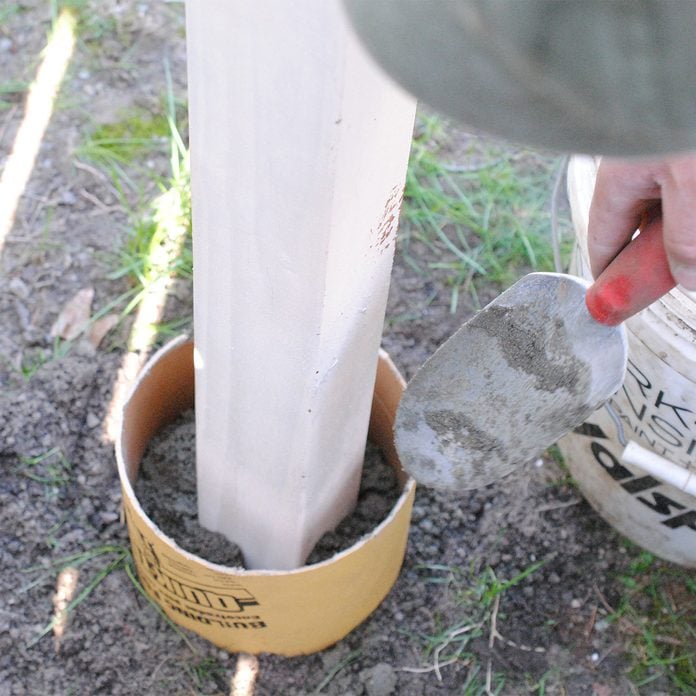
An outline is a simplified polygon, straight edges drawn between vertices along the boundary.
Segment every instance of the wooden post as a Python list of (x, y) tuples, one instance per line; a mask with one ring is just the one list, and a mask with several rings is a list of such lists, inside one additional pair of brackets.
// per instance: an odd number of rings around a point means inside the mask
[(395, 238), (416, 103), (375, 68), (350, 31), (339, 3), (334, 0), (193, 0), (187, 8), (194, 246), (195, 338), (198, 500), (200, 522), (239, 543), (249, 568), (291, 569), (302, 565), (317, 540), (351, 511), (357, 495)]

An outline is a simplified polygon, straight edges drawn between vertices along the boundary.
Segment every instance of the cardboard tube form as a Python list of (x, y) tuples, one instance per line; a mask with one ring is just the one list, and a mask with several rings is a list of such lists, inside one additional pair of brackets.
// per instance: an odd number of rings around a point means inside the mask
[(144, 367), (124, 406), (116, 448), (116, 455), (130, 540), (138, 577), (148, 595), (178, 624), (197, 633), (219, 647), (231, 652), (272, 653), (289, 656), (316, 652), (337, 642), (362, 622), (379, 606), (396, 580), (403, 562), (416, 484), (401, 468), (393, 444), (393, 421), (405, 383), (386, 353), (380, 352), (368, 438), (380, 448), (397, 473), (401, 493), (389, 515), (373, 531), (346, 550), (325, 561), (290, 571), (254, 571), (216, 565), (182, 549), (147, 517), (136, 498), (133, 489), (142, 455), (153, 435), (194, 404), (193, 342), (179, 337), (157, 352)]

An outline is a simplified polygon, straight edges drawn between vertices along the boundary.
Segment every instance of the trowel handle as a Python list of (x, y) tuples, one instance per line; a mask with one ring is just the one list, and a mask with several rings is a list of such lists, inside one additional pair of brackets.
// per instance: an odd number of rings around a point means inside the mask
[(675, 287), (676, 283), (670, 271), (662, 237), (662, 220), (658, 219), (645, 226), (639, 235), (627, 244), (600, 275), (586, 293), (586, 305), (592, 317), (601, 324), (612, 326), (617, 325), (651, 304)]

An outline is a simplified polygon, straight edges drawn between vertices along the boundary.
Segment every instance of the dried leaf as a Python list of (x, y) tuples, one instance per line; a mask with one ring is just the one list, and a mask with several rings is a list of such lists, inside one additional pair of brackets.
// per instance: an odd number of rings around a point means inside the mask
[(87, 333), (86, 338), (87, 340), (96, 350), (105, 336), (118, 322), (120, 317), (116, 314), (108, 314), (92, 323)]
[(90, 316), (92, 303), (94, 296), (94, 288), (83, 288), (66, 304), (51, 328), (50, 335), (53, 338), (59, 337), (66, 340), (73, 340), (79, 336), (87, 327)]

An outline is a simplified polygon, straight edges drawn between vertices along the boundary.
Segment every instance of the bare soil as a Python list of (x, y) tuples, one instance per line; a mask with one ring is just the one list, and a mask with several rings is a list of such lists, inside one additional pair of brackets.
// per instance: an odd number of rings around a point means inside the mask
[[(81, 37), (0, 260), (0, 694), (10, 696), (227, 694), (237, 659), (192, 634), (176, 632), (137, 590), (126, 572), (122, 551), (128, 544), (111, 441), (107, 433), (109, 408), (126, 348), (128, 320), (115, 329), (98, 350), (77, 341), (66, 354), (56, 353), (48, 332), (60, 309), (82, 287), (95, 288), (95, 307), (102, 307), (127, 288), (126, 280), (109, 278), (111, 254), (120, 248), (128, 220), (110, 180), (75, 154), (94, 124), (117, 122), (124, 110), (142, 108), (159, 114), (165, 86), (164, 59), (168, 60), (178, 97), (185, 97), (185, 53), (182, 4), (115, 0), (81, 3)], [(261, 654), (256, 694), (418, 695), (463, 693), (469, 679), (483, 685), (489, 664), (494, 688), (504, 673), (503, 694), (539, 693), (604, 696), (638, 693), (627, 681), (622, 626), (602, 619), (622, 596), (618, 577), (636, 553), (587, 505), (557, 463), (549, 457), (489, 486), (458, 497), (418, 489), (404, 567), (390, 595), (366, 622), (328, 651), (293, 659)], [(423, 279), (397, 253), (383, 344), (407, 378), (476, 308), (462, 302), (455, 316), (449, 313), (449, 288), (435, 276)], [(23, 0), (0, 27), (0, 77), (31, 83), (50, 24), (49, 2)], [(478, 610), (466, 592), (482, 578), (512, 579), (537, 562), (543, 565), (501, 595), (497, 611), (458, 660), (435, 671), (428, 636), (443, 635), (469, 621)], [(77, 595), (91, 589), (73, 609), (60, 639), (42, 633), (53, 617), (58, 568), (81, 553)], [(0, 117), (0, 169), (5, 165), (24, 114), (24, 91), (4, 95)], [(667, 693), (670, 688), (657, 680), (640, 693)], [(478, 295), (489, 300), (501, 290), (481, 284)], [(179, 308), (191, 302), (184, 288), (178, 298)], [(156, 168), (164, 164), (155, 156), (144, 165)], [(428, 253), (414, 242), (409, 254)], [(492, 618), (500, 636), (490, 640)]]

